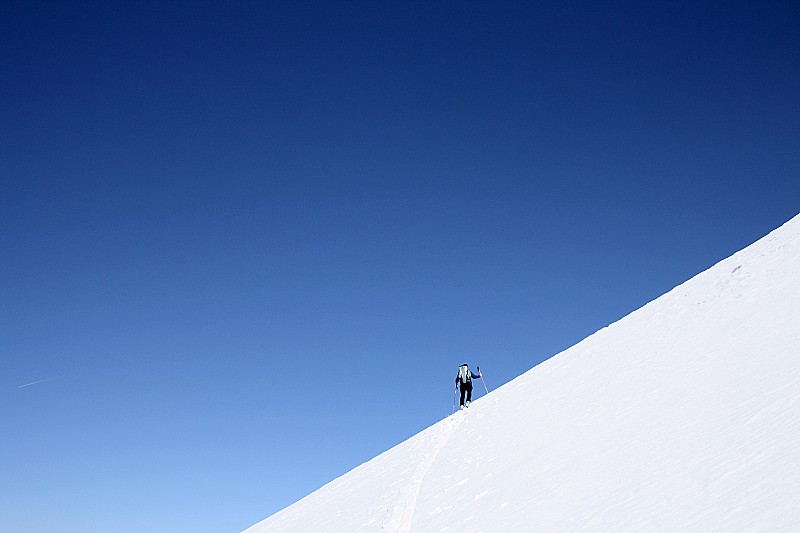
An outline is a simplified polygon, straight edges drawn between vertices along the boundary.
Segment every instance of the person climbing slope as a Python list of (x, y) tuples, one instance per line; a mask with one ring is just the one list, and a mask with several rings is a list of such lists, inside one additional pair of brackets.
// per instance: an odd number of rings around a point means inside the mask
[(472, 379), (482, 378), (479, 366), (477, 375), (471, 372), (466, 362), (459, 367), (455, 381), (457, 386), (460, 390), (460, 409), (468, 407), (471, 401), (472, 389)]

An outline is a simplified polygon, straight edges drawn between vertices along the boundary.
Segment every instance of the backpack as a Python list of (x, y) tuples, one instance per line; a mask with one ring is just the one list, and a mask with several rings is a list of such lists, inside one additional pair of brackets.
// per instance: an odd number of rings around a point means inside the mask
[(471, 382), (471, 373), (469, 370), (468, 365), (464, 364), (459, 367), (459, 372), (458, 376), (461, 382), (461, 383), (465, 384)]

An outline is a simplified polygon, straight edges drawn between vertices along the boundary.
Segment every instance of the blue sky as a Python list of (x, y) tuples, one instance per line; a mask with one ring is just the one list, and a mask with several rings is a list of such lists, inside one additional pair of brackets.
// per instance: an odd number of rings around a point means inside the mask
[(800, 194), (800, 10), (790, 2), (553, 2), (244, 2), (4, 2), (0, 13), (0, 278), (0, 458), (0, 529), (12, 531), (237, 531), (264, 518), (449, 414), (457, 364), (481, 365), (490, 388), (497, 387), (754, 241), (798, 213)]

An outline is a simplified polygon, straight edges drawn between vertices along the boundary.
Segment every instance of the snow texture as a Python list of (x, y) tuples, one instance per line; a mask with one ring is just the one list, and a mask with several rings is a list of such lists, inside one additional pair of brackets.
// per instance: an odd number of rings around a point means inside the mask
[(797, 531), (800, 525), (800, 220), (799, 215), (779, 229), (652, 302), (473, 403), (469, 410), (459, 411), (250, 528), (246, 532), (391, 532), (602, 531)]

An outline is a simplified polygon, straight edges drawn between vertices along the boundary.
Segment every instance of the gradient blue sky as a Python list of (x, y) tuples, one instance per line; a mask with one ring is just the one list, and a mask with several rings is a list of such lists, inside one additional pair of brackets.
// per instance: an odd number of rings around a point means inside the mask
[(800, 18), (796, 2), (320, 2), (3, 2), (0, 6), (0, 456), (0, 530), (20, 532), (233, 532), (260, 520), (449, 414), (456, 366), (464, 361), (483, 367), (489, 387), (495, 388), (749, 244), (798, 213), (800, 194)]

